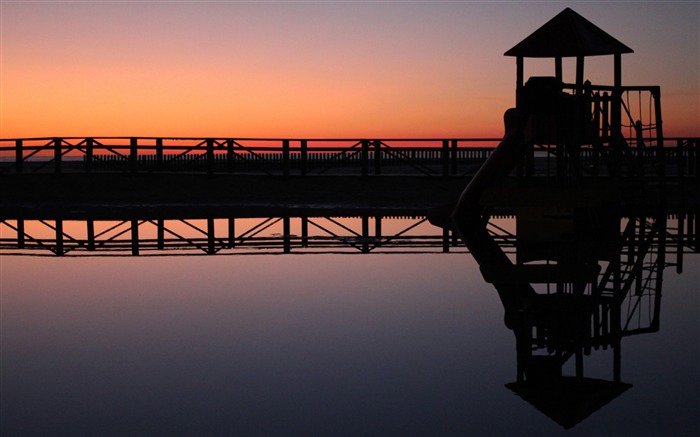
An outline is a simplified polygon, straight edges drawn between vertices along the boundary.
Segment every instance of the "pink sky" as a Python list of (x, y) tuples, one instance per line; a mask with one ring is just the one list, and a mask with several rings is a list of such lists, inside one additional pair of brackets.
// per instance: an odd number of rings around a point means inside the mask
[[(451, 137), (502, 136), (502, 112), (514, 104), (515, 62), (502, 54), (566, 7), (572, 8), (636, 51), (623, 57), (623, 85), (661, 85), (666, 136), (699, 136), (699, 6), (697, 2), (252, 2), (1, 2), (1, 77), (0, 137), (63, 136), (367, 137)], [(586, 77), (595, 83), (612, 84), (612, 60), (605, 58), (587, 60)], [(554, 74), (548, 63), (526, 63), (526, 74)]]

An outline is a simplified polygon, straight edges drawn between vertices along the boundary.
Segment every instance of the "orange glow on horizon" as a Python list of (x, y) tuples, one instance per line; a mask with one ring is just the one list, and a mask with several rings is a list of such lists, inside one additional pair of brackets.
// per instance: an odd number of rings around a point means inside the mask
[[(268, 5), (240, 4), (135, 4), (131, 7), (110, 3), (56, 3), (31, 4), (13, 3), (2, 4), (0, 138), (71, 136), (255, 137), (324, 138), (451, 138), (502, 137), (502, 114), (515, 103), (515, 61), (501, 54), (560, 10), (560, 4), (544, 5), (537, 11), (512, 5), (434, 4), (290, 4)], [(665, 136), (700, 136), (697, 72), (697, 42), (688, 42), (662, 22), (651, 21), (647, 24), (670, 31), (638, 33), (621, 25), (613, 33), (635, 47), (635, 53), (623, 57), (623, 85), (661, 85)], [(590, 79), (609, 78), (610, 59), (585, 61)], [(581, 3), (576, 9), (605, 29), (616, 21)], [(693, 4), (674, 12), (692, 26)], [(534, 61), (526, 60), (526, 75), (539, 72)], [(639, 10), (651, 17), (657, 12), (655, 5), (645, 5)], [(674, 43), (671, 48), (659, 45), (660, 34)], [(661, 68), (665, 65), (679, 65), (677, 69)], [(511, 25), (497, 26), (495, 19)], [(617, 20), (629, 19), (619, 12)]]

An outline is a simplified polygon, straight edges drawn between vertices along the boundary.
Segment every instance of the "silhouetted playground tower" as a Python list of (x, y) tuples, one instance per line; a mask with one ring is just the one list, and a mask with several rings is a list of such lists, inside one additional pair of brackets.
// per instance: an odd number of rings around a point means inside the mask
[[(584, 145), (593, 146), (592, 154), (609, 158), (612, 173), (617, 173), (621, 159), (627, 159), (628, 167), (643, 170), (642, 156), (647, 142), (653, 142), (657, 148), (656, 159), (663, 159), (660, 90), (658, 86), (626, 87), (622, 86), (622, 55), (634, 51), (571, 9), (567, 8), (508, 51), (504, 55), (516, 57), (516, 107), (519, 113), (529, 116), (525, 129), (525, 141), (531, 145), (556, 146), (558, 176), (560, 180), (567, 172), (571, 177), (581, 173), (580, 147)], [(584, 70), (585, 58), (591, 56), (613, 56), (613, 85), (595, 85), (585, 81)], [(525, 83), (524, 74), (524, 58), (552, 58), (554, 62), (554, 77), (531, 77)], [(563, 80), (563, 58), (575, 58), (575, 84), (566, 84)], [(649, 108), (648, 120), (642, 121), (641, 92), (650, 93), (654, 106)], [(624, 96), (632, 92), (639, 92), (640, 111), (636, 114), (629, 101), (625, 105)], [(633, 141), (637, 148), (636, 154), (630, 151)], [(629, 133), (625, 139), (624, 129), (629, 128)], [(598, 162), (587, 162), (592, 166)]]

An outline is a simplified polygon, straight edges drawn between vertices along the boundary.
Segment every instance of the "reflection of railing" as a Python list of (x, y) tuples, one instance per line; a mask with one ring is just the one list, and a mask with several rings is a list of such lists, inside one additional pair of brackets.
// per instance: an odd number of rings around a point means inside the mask
[(29, 138), (0, 140), (0, 173), (67, 172), (112, 172), (145, 173), (175, 172), (261, 174), (286, 176), (295, 175), (339, 174), (412, 174), (434, 176), (460, 176), (474, 171), (486, 160), (497, 143), (497, 139), (256, 139), (211, 138), (64, 137), (60, 138)]
[(138, 218), (101, 220), (88, 219), (0, 220), (0, 253), (24, 255), (94, 256), (101, 255), (220, 254), (311, 253), (408, 253), (465, 252), (452, 232), (432, 226), (425, 217), (391, 217), (376, 215), (365, 215), (354, 217), (290, 217), (216, 218), (194, 219), (187, 218), (169, 219)]

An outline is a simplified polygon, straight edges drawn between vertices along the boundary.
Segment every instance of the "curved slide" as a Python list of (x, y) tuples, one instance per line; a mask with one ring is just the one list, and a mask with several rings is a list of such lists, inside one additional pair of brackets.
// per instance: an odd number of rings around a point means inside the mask
[[(509, 109), (504, 116), (507, 132), (502, 141), (472, 179), (461, 195), (452, 215), (452, 219), (462, 239), (482, 270), (485, 268), (512, 267), (513, 263), (501, 249), (486, 229), (486, 222), (482, 217), (483, 208), (480, 204), (481, 197), (485, 189), (501, 182), (516, 167), (522, 152), (524, 121), (514, 109)], [(494, 286), (498, 292), (506, 312), (506, 325), (513, 311), (518, 311), (525, 305), (528, 298), (537, 295), (529, 283), (522, 283), (518, 284), (493, 282)]]

